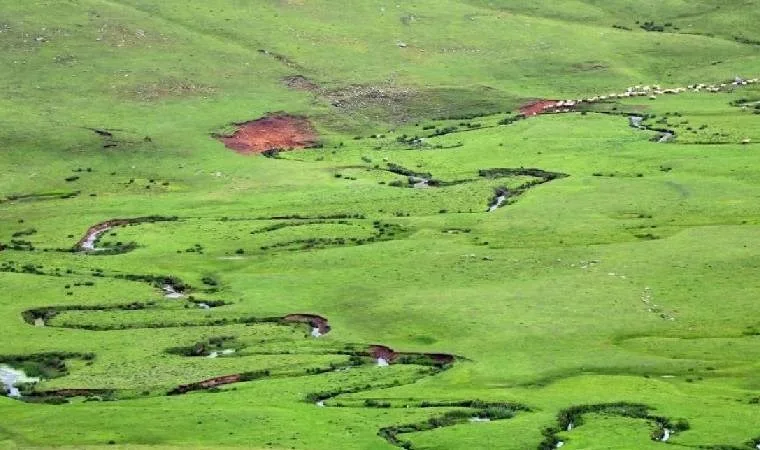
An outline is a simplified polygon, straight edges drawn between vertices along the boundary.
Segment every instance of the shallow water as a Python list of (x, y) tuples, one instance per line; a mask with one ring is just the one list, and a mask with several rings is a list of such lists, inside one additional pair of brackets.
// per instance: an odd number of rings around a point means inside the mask
[(490, 418), (472, 417), (468, 419), (471, 422), (489, 422), (491, 421)]
[(493, 205), (489, 207), (488, 212), (492, 212), (499, 208), (506, 200), (506, 196), (502, 195), (501, 195), (496, 198), (496, 203)]
[(223, 356), (232, 354), (236, 352), (236, 350), (234, 349), (222, 349), (224, 350), (217, 351), (213, 351), (206, 357), (209, 358), (216, 358), (220, 356)]
[(35, 383), (39, 382), (39, 378), (29, 377), (22, 371), (18, 370), (6, 365), (0, 365), (0, 384), (2, 384), (8, 392), (7, 396), (15, 398), (20, 397), (20, 393), (16, 385), (23, 383)]
[(86, 240), (82, 242), (81, 246), (84, 250), (91, 251), (103, 250), (95, 247), (95, 243), (100, 236), (111, 229), (110, 227), (100, 230), (96, 231), (87, 236)]

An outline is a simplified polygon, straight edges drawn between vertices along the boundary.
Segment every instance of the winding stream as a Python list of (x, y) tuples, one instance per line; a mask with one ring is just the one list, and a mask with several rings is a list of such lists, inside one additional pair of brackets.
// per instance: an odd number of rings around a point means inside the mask
[(494, 204), (489, 207), (488, 212), (493, 212), (503, 205), (507, 198), (506, 195), (500, 195), (496, 197), (495, 202)]
[(17, 398), (21, 397), (20, 392), (17, 386), (22, 383), (36, 383), (40, 381), (39, 378), (32, 377), (28, 377), (23, 371), (15, 369), (9, 366), (0, 364), (0, 384), (6, 389), (8, 397)]

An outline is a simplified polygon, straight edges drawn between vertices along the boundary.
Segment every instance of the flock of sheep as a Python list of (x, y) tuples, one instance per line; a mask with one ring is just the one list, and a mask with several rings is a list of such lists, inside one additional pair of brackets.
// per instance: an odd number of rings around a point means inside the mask
[(731, 87), (760, 83), (760, 79), (756, 78), (750, 79), (743, 79), (738, 77), (730, 83), (708, 84), (701, 83), (697, 84), (691, 84), (685, 87), (667, 88), (663, 88), (658, 85), (639, 85), (628, 87), (625, 92), (619, 93), (613, 93), (574, 100), (561, 100), (553, 103), (547, 104), (542, 108), (545, 110), (552, 110), (555, 112), (569, 112), (570, 108), (583, 103), (594, 103), (611, 99), (631, 97), (647, 96), (652, 100), (656, 99), (658, 95), (672, 94), (676, 94), (689, 91), (696, 92), (719, 92)]

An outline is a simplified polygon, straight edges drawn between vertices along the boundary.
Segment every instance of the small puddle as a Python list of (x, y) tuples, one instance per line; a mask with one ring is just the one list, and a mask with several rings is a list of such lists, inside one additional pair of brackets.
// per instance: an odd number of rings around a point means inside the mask
[(36, 383), (40, 381), (39, 378), (32, 377), (28, 377), (23, 371), (14, 369), (12, 367), (5, 365), (0, 365), (0, 383), (7, 391), (7, 397), (18, 398), (21, 396), (17, 385), (23, 383)]

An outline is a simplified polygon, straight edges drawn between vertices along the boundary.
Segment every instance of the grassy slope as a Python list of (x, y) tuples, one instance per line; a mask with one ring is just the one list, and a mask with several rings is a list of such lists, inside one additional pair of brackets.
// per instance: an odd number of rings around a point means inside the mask
[[(756, 119), (726, 104), (747, 93), (684, 96), (638, 101), (657, 114), (678, 110), (693, 126), (705, 123), (728, 134), (726, 145), (655, 145), (620, 117), (575, 114), (532, 119), (508, 126), (448, 135), (430, 141), (459, 148), (406, 151), (394, 141), (400, 133), (416, 134), (436, 116), (462, 111), (511, 111), (523, 98), (591, 95), (640, 83), (683, 84), (760, 73), (756, 47), (732, 42), (723, 30), (745, 20), (753, 5), (717, 11), (712, 4), (646, 3), (640, 16), (620, 2), (570, 2), (532, 10), (513, 4), (490, 6), (475, 2), (422, 2), (410, 7), (373, 1), (342, 9), (323, 2), (214, 2), (188, 7), (185, 1), (3, 3), (0, 14), (10, 30), (0, 34), (3, 97), (0, 193), (7, 194), (79, 190), (73, 199), (0, 203), (0, 242), (28, 226), (38, 230), (27, 238), (40, 248), (70, 247), (90, 225), (105, 219), (153, 214), (181, 215), (183, 221), (120, 229), (109, 240), (137, 241), (141, 246), (130, 254), (98, 257), (47, 252), (1, 252), (0, 260), (74, 269), (79, 275), (61, 278), (0, 273), (0, 283), (10, 295), (0, 299), (6, 354), (21, 354), (48, 350), (91, 351), (98, 355), (92, 366), (73, 361), (71, 376), (44, 382), (45, 387), (106, 387), (156, 389), (235, 371), (325, 364), (329, 356), (219, 358), (199, 362), (163, 355), (163, 349), (220, 334), (237, 334), (249, 347), (280, 332), (255, 327), (185, 328), (91, 332), (54, 328), (33, 329), (21, 321), (20, 312), (35, 305), (119, 303), (162, 298), (145, 285), (104, 279), (66, 295), (63, 285), (88, 278), (91, 267), (123, 273), (170, 273), (199, 286), (201, 277), (212, 273), (223, 285), (215, 296), (236, 302), (224, 314), (280, 315), (301, 310), (329, 316), (334, 331), (317, 344), (288, 339), (289, 346), (382, 342), (403, 350), (448, 351), (469, 358), (441, 375), (410, 385), (355, 394), (355, 398), (514, 399), (537, 409), (509, 421), (457, 426), (410, 436), (416, 444), (439, 448), (534, 448), (559, 409), (581, 403), (628, 400), (648, 403), (664, 416), (689, 418), (693, 429), (673, 439), (681, 444), (741, 444), (758, 433), (757, 406), (746, 403), (758, 390), (756, 337), (741, 334), (757, 324), (757, 254), (752, 244), (758, 233), (757, 174), (753, 167), (755, 145), (737, 145), (742, 138), (757, 136)], [(375, 433), (380, 426), (417, 421), (431, 414), (421, 410), (319, 409), (302, 401), (304, 394), (349, 381), (325, 375), (248, 383), (228, 393), (38, 407), (0, 399), (0, 437), (21, 445), (101, 445), (109, 442), (149, 445), (249, 445), (306, 448), (389, 448)], [(381, 186), (374, 173), (342, 167), (366, 164), (385, 164), (384, 159), (446, 179), (468, 178), (485, 167), (536, 167), (568, 173), (571, 177), (534, 188), (512, 205), (489, 215), (482, 213), (497, 182), (489, 181), (425, 191)], [(228, 123), (280, 110), (313, 115), (326, 148), (289, 154), (282, 161), (235, 155), (207, 136)], [(339, 247), (308, 252), (260, 251), (260, 245), (304, 237), (346, 235), (338, 226), (312, 226), (252, 236), (250, 231), (270, 222), (250, 219), (276, 214), (325, 214), (364, 213), (348, 235), (367, 235), (375, 218), (407, 228), (404, 239), (358, 247)], [(373, 106), (349, 116), (331, 108), (325, 98), (285, 89), (279, 78), (298, 72), (332, 90), (364, 82), (412, 90), (405, 103), (406, 125)], [(568, 448), (644, 448), (648, 428), (639, 421), (589, 417), (587, 425), (568, 435)], [(693, 24), (716, 37), (615, 30), (610, 25), (670, 17), (685, 28), (685, 13)], [(58, 320), (151, 321), (141, 314), (70, 315)], [(119, 147), (103, 150), (101, 139), (83, 127), (114, 128)], [(640, 299), (646, 287), (672, 322), (648, 310)], [(284, 54), (300, 67), (288, 66), (256, 50)], [(204, 245), (204, 254), (177, 253), (197, 243)], [(442, 233), (448, 228), (471, 228), (467, 234)], [(352, 140), (374, 133), (387, 133), (387, 138)], [(351, 383), (378, 376), (361, 371)], [(197, 312), (179, 310), (176, 317), (195, 317)], [(246, 251), (240, 259), (228, 259), (239, 247)], [(492, 125), (501, 115), (476, 120)], [(747, 37), (754, 29), (737, 26)], [(358, 179), (335, 178), (344, 172)]]

